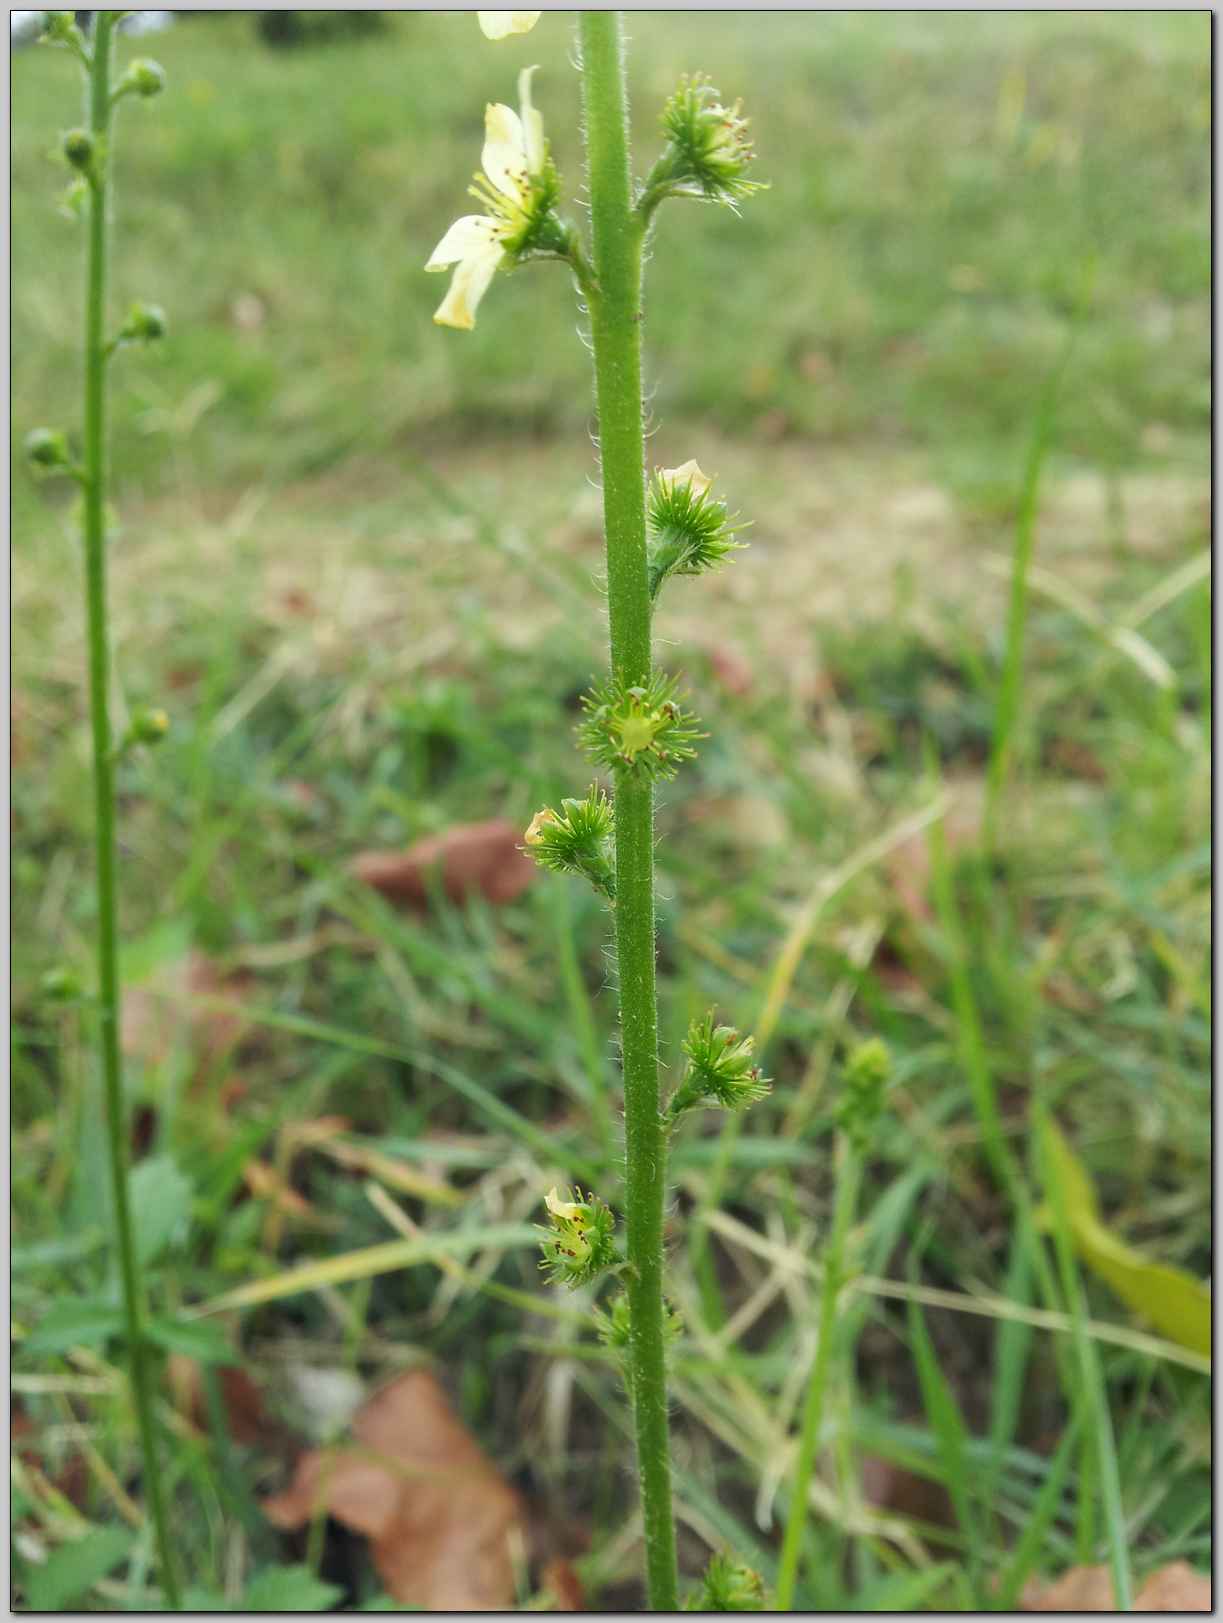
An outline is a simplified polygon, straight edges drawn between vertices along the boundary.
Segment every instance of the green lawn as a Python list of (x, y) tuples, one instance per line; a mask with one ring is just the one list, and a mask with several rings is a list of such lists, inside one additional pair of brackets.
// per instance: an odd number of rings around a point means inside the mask
[[(817, 1285), (785, 1258), (819, 1255), (830, 1210), (833, 1092), (845, 1043), (879, 1033), (897, 1056), (892, 1107), (870, 1155), (857, 1236), (859, 1359), (836, 1370), (803, 1605), (815, 1609), (973, 1608), (1001, 1579), (1108, 1559), (1091, 1450), (1054, 1472), (1057, 1443), (1090, 1412), (1067, 1334), (1026, 1322), (1043, 1306), (989, 1151), (989, 1103), (1039, 1205), (1029, 1126), (1038, 1095), (1077, 1146), (1115, 1235), (1203, 1278), (1210, 1272), (1209, 15), (1084, 13), (633, 14), (634, 142), (645, 169), (660, 105), (681, 71), (704, 68), (752, 113), (765, 192), (734, 217), (694, 206), (665, 208), (648, 276), (647, 351), (658, 463), (697, 457), (755, 526), (741, 561), (659, 612), (664, 662), (685, 674), (710, 740), (661, 801), (659, 942), (665, 1055), (709, 1005), (748, 1029), (763, 1008), (794, 918), (823, 893), (765, 1056), (775, 1086), (734, 1147), (708, 1252), (693, 1250), (691, 1217), (718, 1171), (717, 1122), (681, 1141), (670, 1267), (684, 1322), (674, 1389), (684, 1575), (726, 1543), (771, 1579), (788, 1492), (782, 1468), (816, 1315)], [(572, 197), (578, 190), (578, 88), (569, 23), (548, 14), (528, 40), (488, 45), (468, 14), (400, 14), (374, 37), (279, 53), (257, 43), (250, 16), (190, 19), (140, 46), (166, 65), (167, 95), (120, 116), (115, 294), (165, 305), (168, 341), (115, 361), (113, 590), (120, 701), (166, 707), (170, 737), (120, 767), (125, 976), (138, 1017), (127, 1074), (148, 1191), (156, 1314), (394, 1236), (357, 1175), (291, 1140), (300, 1123), (342, 1115), (355, 1142), (453, 1185), (458, 1206), (395, 1195), (427, 1234), (538, 1221), (543, 1191), (585, 1165), (616, 1204), (618, 1100), (605, 916), (584, 890), (542, 877), (518, 900), (396, 913), (350, 875), (351, 858), (486, 817), (514, 822), (589, 781), (572, 739), (577, 697), (605, 657), (589, 364), (565, 273), (535, 265), (493, 285), (472, 335), (431, 324), (446, 282), (421, 270), (478, 162), (482, 109), (537, 60), (535, 92)], [(15, 1492), (20, 1592), (41, 1548), (124, 1520), (107, 1468), (140, 1497), (131, 1412), (95, 1385), (122, 1362), (114, 1340), (54, 1317), (110, 1290), (105, 1179), (86, 1001), (47, 996), (48, 970), (92, 977), (89, 767), (79, 558), (67, 493), (15, 464), (13, 484), (13, 1212), (17, 1398), (35, 1436)], [(301, 1366), (373, 1379), (421, 1355), (437, 1359), (467, 1423), (578, 1567), (593, 1606), (639, 1606), (624, 1403), (594, 1340), (425, 1265), (275, 1301), (220, 1320), (284, 1424), (302, 1438)], [(1135, 1574), (1210, 1558), (1209, 1386), (1085, 1268)], [(12, 59), (12, 432), (76, 421), (80, 232), (57, 213), (56, 133), (80, 117), (71, 62), (37, 48)], [(191, 1583), (235, 1596), (257, 1565), (321, 1554), (276, 1536), (247, 1499), (281, 1484), (275, 1450), (227, 1443), (208, 1422), (177, 1431), (170, 1472)], [(976, 838), (1000, 675), (1024, 468), (1040, 401), (1075, 329), (1041, 482), (1013, 774), (992, 863)], [(916, 1366), (907, 1306), (882, 1285), (988, 1297), (978, 1314), (929, 1299), (925, 1322), (970, 1436), (959, 1466)], [(236, 1030), (191, 1010), (181, 968), (192, 950), (246, 1015)], [(476, 1273), (550, 1300), (527, 1246), (475, 1253)], [(326, 1545), (323, 1564), (355, 1604), (378, 1591), (363, 1548)], [(279, 1213), (243, 1179), (252, 1159), (284, 1170), (311, 1210)], [(947, 791), (945, 863), (906, 828)], [(84, 1429), (99, 1459), (69, 1503), (54, 1497)], [(91, 1601), (141, 1603), (141, 1560)], [(951, 1489), (957, 1512), (935, 1515), (913, 1481)]]

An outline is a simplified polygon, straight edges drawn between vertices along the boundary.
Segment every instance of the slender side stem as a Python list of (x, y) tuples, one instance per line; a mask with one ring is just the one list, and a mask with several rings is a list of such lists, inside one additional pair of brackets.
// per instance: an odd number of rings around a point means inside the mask
[(115, 14), (95, 12), (88, 96), (89, 125), (96, 147), (90, 199), (85, 336), (84, 464), (84, 538), (94, 792), (97, 892), (98, 1013), (116, 1237), (124, 1302), (131, 1379), (143, 1457), (146, 1496), (154, 1526), (165, 1598), (176, 1611), (181, 1605), (159, 1468), (153, 1409), (153, 1372), (150, 1366), (142, 1286), (133, 1233), (127, 1166), (127, 1122), (120, 1062), (113, 741), (109, 709), (110, 654), (108, 628), (106, 554), (107, 425), (106, 420), (106, 316), (111, 103), (110, 70)]
[(845, 1239), (856, 1207), (861, 1168), (861, 1154), (849, 1137), (842, 1138), (842, 1162), (837, 1175), (832, 1228), (824, 1258), (818, 1342), (805, 1401), (798, 1455), (791, 1490), (789, 1514), (780, 1557), (774, 1609), (780, 1613), (792, 1610), (807, 1512), (808, 1491), (818, 1447), (829, 1368), (836, 1330), (836, 1302), (843, 1279)]
[[(678, 1609), (664, 1346), (662, 1233), (667, 1149), (659, 1109), (654, 923), (653, 796), (650, 781), (625, 774), (617, 780), (615, 799), (617, 872), (616, 933), (625, 1096), (627, 1283), (631, 1312), (629, 1379), (635, 1419), (650, 1608), (664, 1612)], [(628, 685), (645, 684), (651, 670), (650, 599), (647, 570), (641, 370), (642, 223), (633, 208), (620, 13), (583, 11), (580, 24), (596, 293), (590, 302), (602, 464), (612, 669)]]

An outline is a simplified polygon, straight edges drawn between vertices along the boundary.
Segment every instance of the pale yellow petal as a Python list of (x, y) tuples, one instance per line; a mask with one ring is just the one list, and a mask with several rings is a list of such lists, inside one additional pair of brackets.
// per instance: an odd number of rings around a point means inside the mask
[(551, 826), (557, 826), (560, 820), (555, 812), (551, 808), (545, 807), (535, 814), (524, 835), (525, 842), (529, 845), (536, 845), (542, 843), (544, 829)]
[(515, 34), (525, 34), (533, 28), (541, 15), (541, 11), (477, 11), (477, 18), (482, 31), (489, 40), (500, 40)]
[(545, 1198), (545, 1206), (552, 1215), (565, 1221), (573, 1222), (582, 1220), (583, 1213), (580, 1205), (562, 1200), (559, 1195), (558, 1191), (555, 1187), (548, 1192)]
[(677, 484), (688, 484), (697, 497), (702, 496), (712, 485), (713, 479), (704, 475), (694, 458), (675, 468), (660, 470), (659, 477), (664, 484), (672, 488)]
[(531, 77), (537, 70), (537, 65), (521, 70), (518, 81), (521, 123), (528, 170), (533, 175), (540, 174), (544, 166), (545, 148), (544, 133), (542, 116), (531, 101)]
[(456, 220), (435, 248), (425, 267), (426, 271), (440, 271), (488, 248), (492, 241), (497, 226), (490, 217), (482, 215), (469, 215)]
[(499, 243), (494, 243), (490, 248), (466, 258), (458, 264), (446, 296), (434, 315), (434, 323), (463, 330), (474, 329), (476, 310), (498, 266), (502, 251)]
[(526, 184), (527, 172), (526, 148), (522, 124), (517, 113), (503, 104), (487, 104), (485, 120), (485, 142), (482, 153), (482, 166), (490, 182), (502, 193), (516, 200), (520, 199)]

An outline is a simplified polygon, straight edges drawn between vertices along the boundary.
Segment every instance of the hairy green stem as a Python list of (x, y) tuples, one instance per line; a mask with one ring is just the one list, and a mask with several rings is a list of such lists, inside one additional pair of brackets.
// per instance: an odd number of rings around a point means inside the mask
[(116, 1239), (124, 1304), (130, 1373), (144, 1465), (145, 1491), (157, 1543), (163, 1592), (170, 1606), (178, 1610), (180, 1601), (159, 1467), (153, 1405), (154, 1374), (146, 1332), (142, 1283), (134, 1239), (128, 1182), (127, 1123), (120, 1060), (113, 741), (109, 705), (110, 659), (107, 604), (106, 537), (107, 439), (106, 408), (106, 321), (111, 100), (110, 71), (115, 13), (95, 13), (88, 87), (88, 120), (95, 143), (90, 189), (85, 336), (84, 462), (84, 539), (95, 820), (97, 897), (98, 1015)]
[[(673, 1612), (678, 1604), (665, 1368), (662, 1237), (667, 1149), (659, 1111), (654, 923), (653, 792), (649, 779), (625, 773), (618, 778), (615, 797), (617, 895), (615, 917), (625, 1098), (627, 1291), (630, 1303), (629, 1385), (634, 1409), (650, 1609)], [(585, 11), (579, 14), (596, 294), (590, 301), (602, 467), (612, 670), (625, 685), (645, 685), (651, 671), (651, 607), (647, 568), (641, 362), (642, 221), (633, 208), (620, 13)]]
[(824, 1260), (817, 1348), (810, 1375), (803, 1414), (798, 1456), (791, 1488), (789, 1514), (780, 1558), (774, 1610), (782, 1613), (791, 1610), (801, 1554), (803, 1533), (807, 1514), (808, 1493), (818, 1447), (831, 1355), (835, 1338), (837, 1299), (843, 1279), (845, 1240), (855, 1211), (861, 1168), (861, 1152), (847, 1135), (842, 1141), (842, 1161), (837, 1175), (832, 1226)]

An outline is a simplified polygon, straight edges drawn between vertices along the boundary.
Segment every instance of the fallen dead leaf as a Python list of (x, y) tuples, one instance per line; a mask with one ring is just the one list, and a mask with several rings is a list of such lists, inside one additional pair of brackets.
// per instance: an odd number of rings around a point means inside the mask
[(522, 830), (505, 820), (490, 821), (458, 826), (419, 841), (402, 852), (369, 852), (358, 855), (349, 866), (355, 877), (398, 905), (422, 908), (428, 905), (430, 874), (439, 873), (442, 890), (455, 903), (476, 892), (495, 905), (513, 901), (528, 887), (536, 873), (535, 865), (521, 850)]
[[(266, 1409), (261, 1392), (249, 1374), (239, 1366), (222, 1366), (217, 1372), (223, 1406), (230, 1436), (242, 1445), (266, 1445), (276, 1428)], [(176, 1409), (201, 1431), (210, 1430), (201, 1366), (198, 1361), (180, 1353), (171, 1353), (166, 1362), (166, 1380)]]
[[(1051, 1584), (1044, 1586), (1032, 1579), (1025, 1587), (1021, 1599), (1021, 1609), (1035, 1612), (1112, 1612), (1117, 1610), (1109, 1568), (1102, 1565), (1071, 1568)], [(1212, 1583), (1209, 1575), (1199, 1574), (1182, 1560), (1174, 1562), (1150, 1575), (1136, 1592), (1133, 1604), (1134, 1612), (1210, 1612), (1212, 1608)]]
[(264, 1501), (264, 1510), (272, 1524), (289, 1531), (304, 1526), (322, 1508), (337, 1521), (370, 1539), (372, 1560), (390, 1595), (403, 1605), (440, 1611), (512, 1609), (515, 1601), (515, 1560), (526, 1545), (524, 1504), (457, 1419), (439, 1382), (428, 1370), (416, 1369), (402, 1374), (373, 1394), (353, 1419), (351, 1443), (335, 1449), (307, 1451), (300, 1457), (289, 1489)]
[(122, 1044), (125, 1053), (152, 1066), (160, 1066), (170, 1057), (179, 1041), (186, 1043), (197, 1060), (197, 1075), (234, 1050), (248, 1029), (248, 1022), (238, 1010), (208, 1007), (209, 1000), (223, 999), (232, 1005), (249, 999), (253, 983), (248, 975), (225, 973), (205, 955), (194, 950), (160, 969), (146, 982), (131, 988), (125, 994), (122, 1012)]
[(1209, 1575), (1196, 1572), (1184, 1560), (1178, 1560), (1150, 1575), (1136, 1593), (1134, 1611), (1169, 1612), (1210, 1612), (1212, 1608), (1212, 1580)]
[(868, 1504), (931, 1526), (952, 1527), (955, 1521), (950, 1495), (943, 1485), (909, 1470), (882, 1456), (870, 1453), (863, 1455), (861, 1463), (861, 1481), (863, 1494)]
[(299, 1192), (292, 1188), (283, 1174), (263, 1161), (252, 1159), (243, 1166), (243, 1179), (251, 1193), (257, 1199), (268, 1200), (280, 1212), (312, 1227), (330, 1229), (335, 1226), (332, 1219), (317, 1211)]

